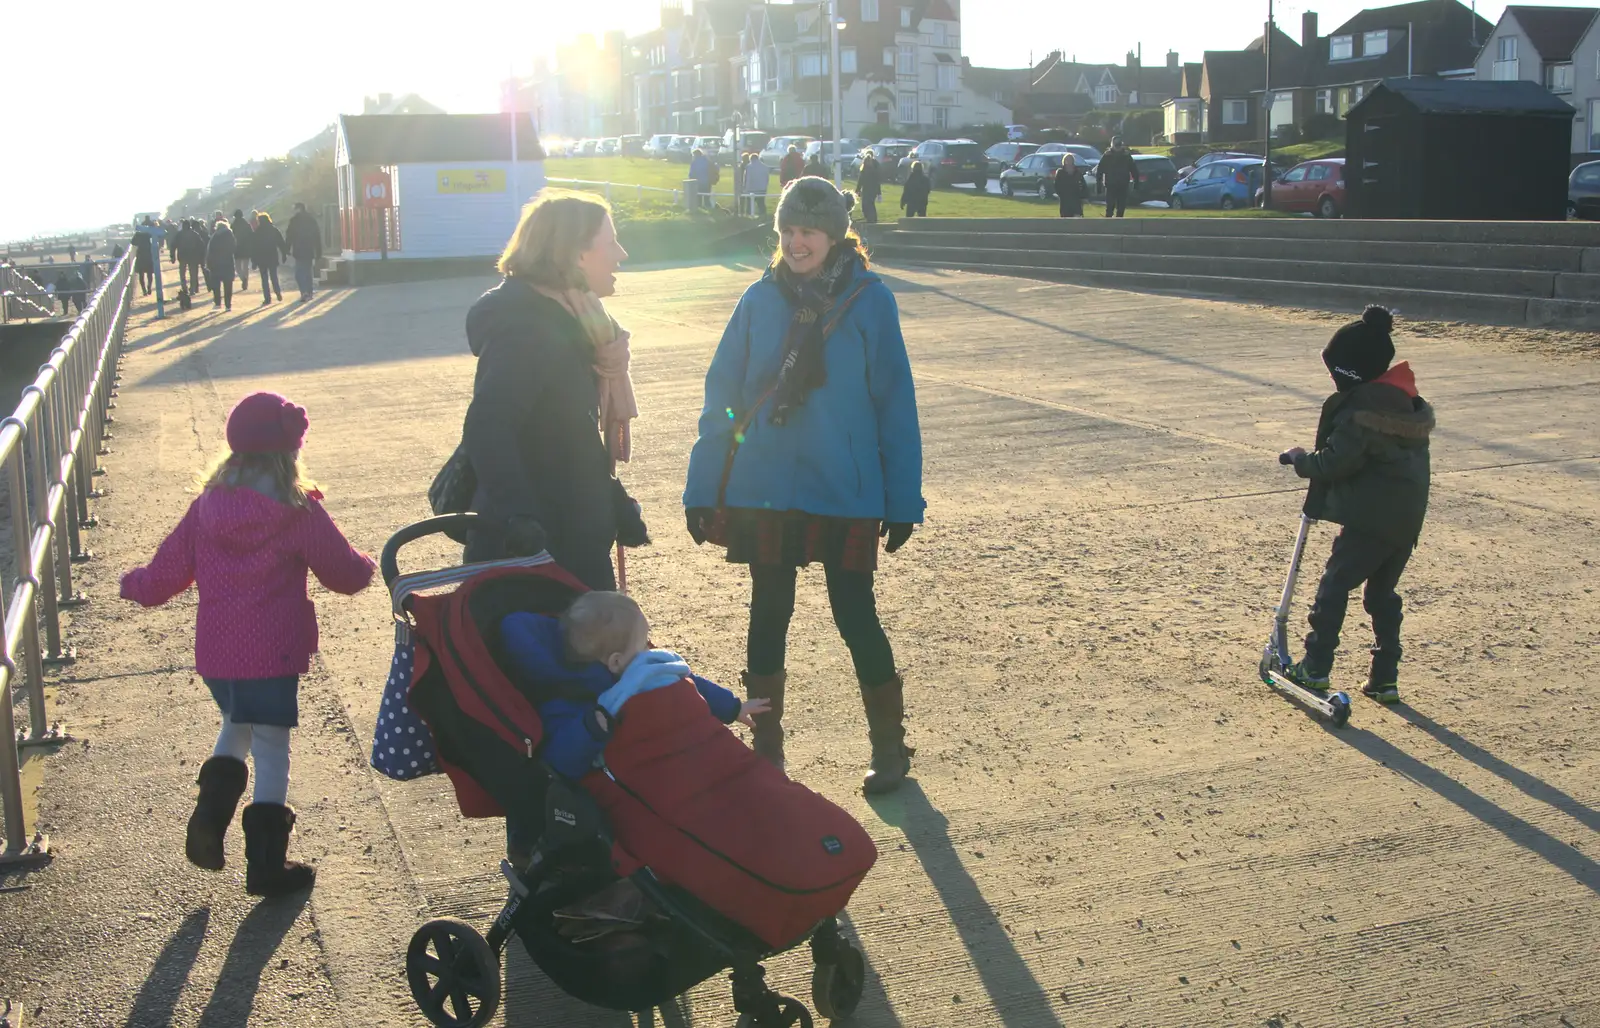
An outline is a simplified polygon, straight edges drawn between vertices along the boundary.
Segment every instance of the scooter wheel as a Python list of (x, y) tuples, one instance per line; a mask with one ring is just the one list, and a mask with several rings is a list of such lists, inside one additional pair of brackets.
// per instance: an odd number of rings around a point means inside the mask
[(1337, 692), (1328, 700), (1333, 711), (1331, 722), (1334, 728), (1344, 728), (1348, 723), (1351, 715), (1352, 705), (1348, 695), (1342, 692)]

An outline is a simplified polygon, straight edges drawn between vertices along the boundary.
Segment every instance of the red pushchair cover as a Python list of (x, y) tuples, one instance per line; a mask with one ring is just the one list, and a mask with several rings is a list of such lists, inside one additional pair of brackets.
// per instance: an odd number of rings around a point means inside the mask
[(607, 769), (589, 774), (581, 783), (605, 811), (614, 834), (613, 858), (618, 872), (627, 876), (646, 864), (663, 883), (678, 886), (773, 947), (785, 947), (843, 908), (876, 860), (877, 850), (860, 823), (837, 805), (790, 779), (755, 753), (711, 715), (692, 682), (688, 680), (629, 699), (605, 753)]

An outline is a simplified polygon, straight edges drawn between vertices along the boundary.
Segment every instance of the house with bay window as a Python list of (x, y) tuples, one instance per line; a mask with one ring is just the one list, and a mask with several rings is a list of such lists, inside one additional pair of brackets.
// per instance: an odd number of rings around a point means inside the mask
[(1575, 161), (1591, 159), (1600, 149), (1600, 8), (1509, 6), (1508, 5), (1477, 57), (1475, 68), (1477, 79), (1499, 81), (1529, 81), (1538, 83), (1575, 108), (1571, 149)]

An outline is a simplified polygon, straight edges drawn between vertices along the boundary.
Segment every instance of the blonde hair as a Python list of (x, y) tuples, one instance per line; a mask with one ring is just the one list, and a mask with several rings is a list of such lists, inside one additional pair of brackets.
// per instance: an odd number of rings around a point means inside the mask
[(304, 508), (309, 506), (312, 493), (319, 491), (316, 483), (310, 479), (300, 461), (298, 452), (237, 453), (231, 451), (218, 458), (197, 477), (200, 491), (207, 492), (220, 488), (251, 488), (270, 495), (279, 501), (295, 507)]
[(578, 265), (578, 258), (589, 249), (611, 210), (604, 200), (591, 194), (546, 188), (539, 197), (525, 207), (518, 225), (496, 265), (502, 274), (515, 276), (535, 284), (557, 289), (586, 288), (586, 281)]
[(559, 618), (568, 660), (575, 662), (605, 661), (610, 655), (623, 651), (632, 641), (632, 634), (641, 622), (648, 624), (639, 604), (623, 593), (611, 591), (592, 591), (580, 595)]

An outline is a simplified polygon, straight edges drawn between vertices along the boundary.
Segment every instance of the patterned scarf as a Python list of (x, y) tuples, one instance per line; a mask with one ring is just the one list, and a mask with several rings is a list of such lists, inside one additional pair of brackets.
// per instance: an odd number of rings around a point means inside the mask
[(809, 394), (826, 383), (824, 325), (833, 306), (854, 278), (861, 259), (853, 240), (847, 240), (834, 246), (821, 271), (811, 278), (800, 278), (791, 271), (786, 262), (780, 262), (773, 271), (774, 280), (795, 309), (786, 338), (769, 421), (773, 425), (784, 425), (796, 407), (803, 405)]
[(580, 323), (593, 348), (594, 369), (599, 379), (600, 414), (602, 429), (610, 455), (617, 461), (628, 462), (631, 456), (631, 420), (637, 418), (639, 413), (630, 374), (630, 333), (620, 327), (608, 314), (600, 298), (591, 291), (577, 289), (557, 290), (542, 286), (534, 286), (537, 291), (558, 303)]

